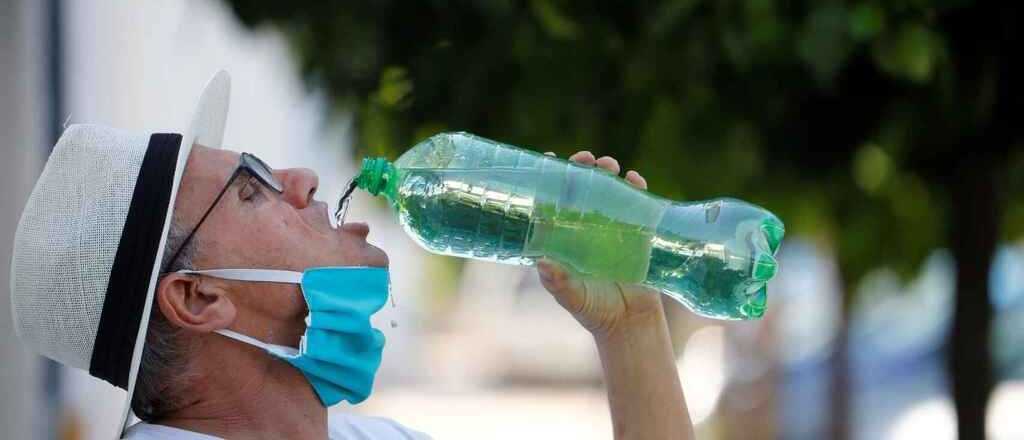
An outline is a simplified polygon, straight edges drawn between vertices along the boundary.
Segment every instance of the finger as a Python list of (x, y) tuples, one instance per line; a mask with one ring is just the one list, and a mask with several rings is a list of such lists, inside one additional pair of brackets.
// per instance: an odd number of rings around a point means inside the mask
[(596, 160), (595, 156), (589, 151), (580, 151), (570, 156), (569, 160), (582, 164), (587, 165), (593, 165)]
[(544, 155), (554, 157), (556, 157), (556, 154), (553, 152), (552, 152), (548, 151), (550, 152), (545, 152)]
[(596, 166), (597, 166), (618, 175), (621, 170), (620, 165), (617, 160), (609, 156), (604, 156), (596, 160)]
[(561, 276), (562, 269), (558, 264), (546, 259), (540, 259), (537, 263), (537, 269), (541, 280), (547, 287), (547, 284), (552, 282), (556, 278)]
[(537, 265), (539, 275), (541, 282), (545, 288), (559, 297), (567, 294), (575, 289), (574, 283), (576, 282), (566, 269), (559, 264), (547, 259), (541, 259)]
[(648, 186), (646, 180), (639, 173), (634, 170), (629, 170), (625, 175), (625, 179), (631, 184), (637, 188), (646, 190)]

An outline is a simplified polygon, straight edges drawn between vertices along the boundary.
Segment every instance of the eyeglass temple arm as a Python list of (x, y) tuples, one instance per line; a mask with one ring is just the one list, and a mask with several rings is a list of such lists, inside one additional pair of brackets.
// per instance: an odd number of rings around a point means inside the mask
[(204, 213), (196, 225), (182, 243), (180, 247), (177, 249), (161, 272), (162, 273), (166, 273), (172, 266), (181, 253), (189, 244), (198, 230), (199, 228), (217, 205), (219, 201), (231, 186), (234, 181), (240, 173), (243, 168), (237, 168), (232, 175), (225, 186), (222, 189), (206, 211)]

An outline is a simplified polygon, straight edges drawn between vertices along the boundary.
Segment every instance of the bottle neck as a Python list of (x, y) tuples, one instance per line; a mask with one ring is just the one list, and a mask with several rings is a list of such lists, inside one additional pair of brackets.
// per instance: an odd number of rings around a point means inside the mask
[(356, 183), (358, 187), (365, 190), (374, 196), (383, 195), (389, 199), (393, 199), (396, 180), (396, 175), (394, 166), (387, 160), (380, 157), (374, 158), (364, 158), (361, 170), (356, 179)]

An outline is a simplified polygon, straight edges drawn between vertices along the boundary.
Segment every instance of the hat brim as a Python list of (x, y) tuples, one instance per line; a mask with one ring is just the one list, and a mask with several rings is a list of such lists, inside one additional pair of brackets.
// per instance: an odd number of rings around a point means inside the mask
[(229, 106), (230, 94), (230, 76), (225, 70), (216, 72), (207, 83), (200, 96), (189, 125), (182, 135), (168, 208), (146, 295), (146, 299), (134, 347), (129, 373), (126, 401), (122, 412), (118, 438), (122, 437), (130, 422), (131, 403), (141, 362), (141, 357), (145, 342), (156, 285), (158, 280), (176, 199), (188, 159), (193, 146), (197, 144), (212, 148), (221, 148)]

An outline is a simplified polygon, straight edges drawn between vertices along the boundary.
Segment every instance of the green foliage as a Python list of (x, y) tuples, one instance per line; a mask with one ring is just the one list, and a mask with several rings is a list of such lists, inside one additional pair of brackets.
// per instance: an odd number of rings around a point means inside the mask
[(872, 53), (878, 65), (889, 74), (917, 83), (926, 83), (932, 78), (934, 70), (943, 51), (943, 46), (940, 38), (936, 33), (919, 23), (911, 23), (903, 26), (897, 31), (890, 34), (884, 34), (872, 45)]
[[(566, 154), (583, 147), (618, 157), (625, 167), (643, 170), (654, 191), (679, 200), (728, 195), (746, 198), (778, 213), (793, 233), (836, 247), (847, 282), (855, 282), (869, 269), (884, 264), (910, 274), (930, 250), (944, 244), (949, 203), (933, 167), (959, 154), (959, 140), (985, 120), (989, 108), (980, 95), (958, 85), (975, 79), (953, 75), (959, 68), (949, 42), (957, 40), (943, 24), (973, 3), (953, 0), (848, 1), (696, 0), (570, 2), (555, 0), (501, 1), (438, 0), (415, 2), (387, 0), (350, 2), (232, 0), (228, 1), (247, 26), (272, 25), (284, 31), (294, 45), (301, 68), (313, 86), (324, 88), (344, 111), (354, 111), (358, 119), (360, 153), (394, 157), (416, 141), (441, 130), (460, 129), (514, 144)], [(1024, 218), (1024, 205), (1016, 203), (1008, 211), (1013, 218)], [(922, 165), (922, 154), (935, 160)]]

